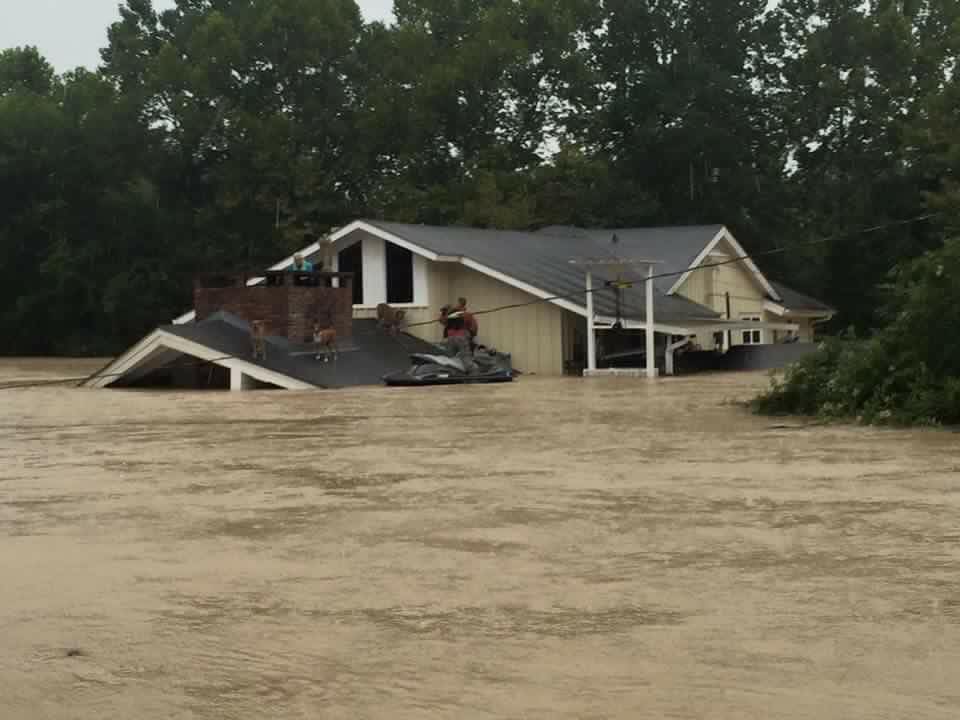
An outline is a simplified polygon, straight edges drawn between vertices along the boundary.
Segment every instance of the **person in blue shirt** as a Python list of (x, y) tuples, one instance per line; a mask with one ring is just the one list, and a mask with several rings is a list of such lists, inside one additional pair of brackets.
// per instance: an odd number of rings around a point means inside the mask
[(312, 263), (310, 261), (306, 261), (301, 254), (298, 253), (294, 255), (293, 264), (290, 269), (293, 272), (313, 272), (314, 268)]

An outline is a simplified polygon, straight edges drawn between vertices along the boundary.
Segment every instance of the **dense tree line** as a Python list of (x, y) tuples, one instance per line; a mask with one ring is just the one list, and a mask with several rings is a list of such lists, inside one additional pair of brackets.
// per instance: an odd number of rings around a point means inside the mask
[[(178, 0), (175, 9), (158, 14), (149, 0), (127, 0), (109, 33), (101, 68), (57, 75), (34, 48), (9, 49), (0, 53), (0, 329), (3, 352), (110, 352), (187, 307), (192, 274), (203, 269), (260, 266), (355, 216), (523, 229), (556, 223), (602, 226), (726, 222), (751, 251), (798, 246), (764, 264), (773, 274), (839, 306), (842, 324), (870, 329), (890, 267), (940, 245), (957, 213), (956, 175), (960, 164), (960, 97), (954, 77), (960, 37), (960, 4), (952, 0), (783, 0), (772, 9), (762, 0), (395, 0), (395, 24), (364, 23), (354, 0)], [(862, 235), (849, 232), (933, 211), (944, 212), (935, 219)], [(802, 244), (824, 235), (838, 238), (820, 247)]]

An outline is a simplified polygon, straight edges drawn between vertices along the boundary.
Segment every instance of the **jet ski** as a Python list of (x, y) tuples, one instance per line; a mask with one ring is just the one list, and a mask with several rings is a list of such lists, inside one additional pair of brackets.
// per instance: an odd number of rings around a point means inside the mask
[(476, 367), (473, 372), (468, 372), (460, 359), (449, 355), (439, 346), (437, 354), (425, 353), (410, 354), (412, 365), (408, 369), (388, 374), (382, 378), (386, 386), (416, 386), (476, 384), (511, 382), (514, 376), (510, 355), (481, 347), (475, 352), (473, 357)]

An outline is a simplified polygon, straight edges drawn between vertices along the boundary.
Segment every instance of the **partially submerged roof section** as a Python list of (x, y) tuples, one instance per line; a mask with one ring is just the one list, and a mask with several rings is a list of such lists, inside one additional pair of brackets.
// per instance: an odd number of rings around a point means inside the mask
[(113, 385), (128, 385), (153, 373), (183, 364), (182, 358), (193, 358), (194, 362), (239, 371), (260, 383), (288, 389), (337, 388), (380, 384), (384, 374), (407, 368), (411, 354), (435, 351), (434, 345), (403, 333), (393, 337), (378, 329), (376, 320), (354, 320), (353, 337), (338, 346), (338, 359), (327, 362), (317, 359), (311, 347), (293, 345), (285, 338), (267, 337), (265, 359), (253, 359), (251, 333), (248, 323), (229, 313), (219, 312), (197, 323), (161, 326), (84, 383), (88, 387), (107, 387)]

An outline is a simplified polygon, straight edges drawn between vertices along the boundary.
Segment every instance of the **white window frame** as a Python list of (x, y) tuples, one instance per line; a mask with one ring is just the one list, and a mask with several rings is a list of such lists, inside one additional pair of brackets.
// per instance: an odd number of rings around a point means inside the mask
[[(334, 244), (333, 257), (334, 271), (338, 270), (338, 255), (341, 250), (361, 242), (361, 261), (363, 265), (363, 304), (353, 306), (355, 310), (373, 310), (382, 302), (387, 302), (387, 281), (386, 244), (391, 242), (377, 236), (367, 235), (350, 242), (339, 241)], [(405, 309), (429, 308), (429, 260), (418, 253), (414, 252), (412, 257), (414, 294), (412, 303), (392, 303), (393, 307)], [(398, 243), (393, 243), (401, 247), (405, 247)]]
[[(741, 344), (746, 345), (757, 345), (764, 344), (764, 335), (762, 327), (755, 329), (747, 329), (741, 330)], [(758, 314), (748, 313), (746, 314), (741, 314), (740, 321), (758, 322), (762, 322), (762, 316)]]

